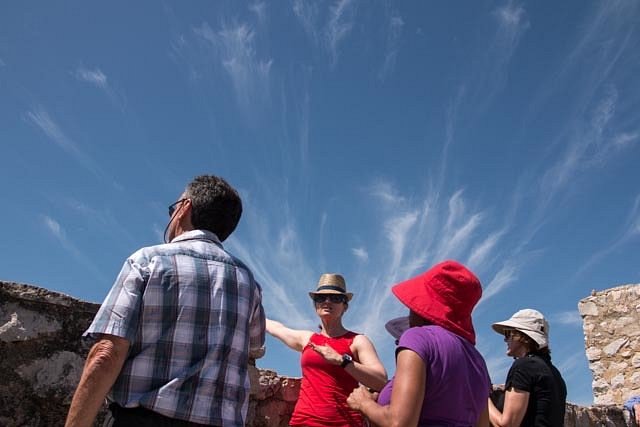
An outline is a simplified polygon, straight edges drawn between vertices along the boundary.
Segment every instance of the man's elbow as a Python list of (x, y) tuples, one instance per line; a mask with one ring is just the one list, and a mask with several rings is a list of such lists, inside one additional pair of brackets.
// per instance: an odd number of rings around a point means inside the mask
[(106, 371), (120, 370), (128, 352), (128, 341), (119, 338), (120, 342), (115, 342), (111, 339), (100, 339), (90, 350), (87, 359), (87, 367), (98, 370), (108, 370)]

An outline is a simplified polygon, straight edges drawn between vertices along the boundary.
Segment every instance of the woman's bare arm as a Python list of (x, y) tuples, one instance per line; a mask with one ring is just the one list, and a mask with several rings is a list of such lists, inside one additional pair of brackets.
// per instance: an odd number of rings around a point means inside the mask
[(505, 392), (504, 406), (502, 413), (498, 410), (490, 399), (488, 399), (489, 415), (490, 422), (496, 427), (515, 427), (520, 426), (525, 415), (528, 404), (529, 396), (529, 392), (516, 389), (512, 387)]
[(270, 319), (266, 319), (266, 332), (283, 342), (286, 345), (296, 351), (301, 352), (306, 344), (307, 344), (313, 333), (311, 331), (291, 329), (285, 326), (281, 323)]
[(349, 397), (347, 401), (350, 407), (361, 412), (374, 424), (381, 427), (410, 427), (418, 425), (425, 392), (426, 376), (426, 367), (421, 357), (413, 351), (408, 349), (402, 349), (397, 356), (397, 364), (390, 405), (380, 406), (374, 399), (373, 395), (362, 387), (355, 390)]

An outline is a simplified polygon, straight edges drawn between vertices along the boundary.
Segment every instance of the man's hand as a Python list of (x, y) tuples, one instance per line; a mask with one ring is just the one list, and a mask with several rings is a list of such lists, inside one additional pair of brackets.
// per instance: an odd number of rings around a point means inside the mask
[(103, 335), (93, 346), (89, 352), (79, 384), (74, 395), (66, 421), (65, 427), (88, 427), (92, 426), (95, 418), (107, 394), (113, 385), (126, 359), (130, 345), (128, 340), (110, 335)]

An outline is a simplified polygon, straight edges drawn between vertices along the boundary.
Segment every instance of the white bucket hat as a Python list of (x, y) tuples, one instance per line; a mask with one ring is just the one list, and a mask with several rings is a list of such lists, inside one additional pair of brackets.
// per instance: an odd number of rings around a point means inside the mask
[(535, 341), (540, 348), (548, 347), (549, 327), (548, 323), (543, 314), (536, 310), (532, 309), (524, 309), (515, 313), (510, 319), (492, 324), (492, 328), (499, 334), (504, 334), (505, 330), (514, 329), (526, 335)]

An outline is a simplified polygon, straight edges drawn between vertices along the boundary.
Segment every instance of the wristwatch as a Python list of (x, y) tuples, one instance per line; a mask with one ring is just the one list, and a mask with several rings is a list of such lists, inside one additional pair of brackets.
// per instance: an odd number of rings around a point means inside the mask
[(348, 354), (344, 354), (343, 353), (342, 358), (341, 368), (345, 368), (348, 364), (353, 363), (353, 357)]

